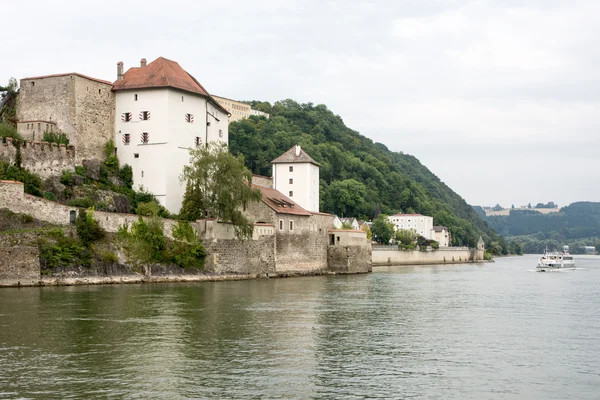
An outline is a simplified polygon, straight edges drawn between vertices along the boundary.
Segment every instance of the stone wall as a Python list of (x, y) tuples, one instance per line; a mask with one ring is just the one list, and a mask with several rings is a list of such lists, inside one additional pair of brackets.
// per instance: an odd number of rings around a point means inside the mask
[(221, 239), (207, 242), (205, 240), (205, 247), (208, 255), (205, 267), (207, 271), (219, 273), (258, 274), (262, 275), (275, 273), (274, 235), (262, 236), (256, 240)]
[(371, 272), (371, 246), (366, 236), (366, 232), (353, 230), (329, 230), (328, 263), (329, 269), (334, 272), (343, 273), (360, 273)]
[(39, 253), (37, 247), (23, 246), (16, 246), (12, 247), (0, 247), (0, 286), (30, 286), (39, 283), (40, 279), (40, 274)]
[[(56, 176), (61, 174), (63, 170), (74, 170), (76, 163), (75, 151), (73, 146), (58, 145), (53, 143), (34, 141), (26, 141), (20, 143), (21, 151), (22, 166), (27, 169), (45, 179), (51, 176)], [(11, 138), (7, 138), (5, 143), (0, 143), (0, 160), (11, 162), (15, 162), (17, 150)]]
[(273, 188), (273, 178), (259, 175), (253, 175), (252, 182), (255, 185), (269, 188)]
[(381, 265), (415, 265), (432, 264), (461, 263), (470, 262), (479, 260), (475, 250), (471, 250), (462, 248), (458, 250), (452, 250), (452, 248), (441, 249), (434, 251), (428, 251), (424, 252), (416, 250), (414, 251), (401, 251), (396, 249), (386, 250), (376, 248), (372, 250), (372, 261), (374, 266)]
[[(34, 129), (26, 130), (28, 121), (47, 121), (55, 124), (56, 129), (67, 134), (71, 144), (77, 148), (76, 158), (79, 165), (83, 159), (99, 159), (103, 157), (103, 149), (106, 142), (114, 136), (114, 123), (115, 101), (111, 83), (73, 73), (67, 74), (46, 76), (42, 77), (26, 78), (21, 80), (17, 111), (19, 133), (24, 137), (30, 139), (40, 139)], [(37, 129), (37, 123), (32, 123), (33, 127)]]

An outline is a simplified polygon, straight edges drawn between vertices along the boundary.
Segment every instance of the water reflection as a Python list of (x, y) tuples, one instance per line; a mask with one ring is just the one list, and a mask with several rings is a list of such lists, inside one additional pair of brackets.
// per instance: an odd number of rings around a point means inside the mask
[(494, 264), (478, 265), (383, 268), (369, 275), (207, 283), (6, 289), (0, 290), (0, 398), (64, 398), (103, 397), (146, 398), (394, 398), (417, 397), (446, 398), (545, 398), (562, 397), (595, 398), (600, 380), (600, 345), (595, 337), (600, 327), (600, 289), (595, 282), (600, 276), (600, 259), (582, 259), (584, 270), (571, 274), (539, 274), (531, 271), (527, 257), (501, 260)]

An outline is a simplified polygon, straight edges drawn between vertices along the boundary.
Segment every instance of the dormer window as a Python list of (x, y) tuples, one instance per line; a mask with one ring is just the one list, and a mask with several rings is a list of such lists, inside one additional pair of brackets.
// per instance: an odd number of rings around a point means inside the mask
[(189, 123), (193, 123), (194, 122), (194, 118), (193, 114), (187, 113), (185, 115), (185, 121)]
[(132, 118), (132, 114), (129, 112), (125, 112), (127, 113), (122, 113), (121, 117), (121, 121), (124, 122), (130, 122)]

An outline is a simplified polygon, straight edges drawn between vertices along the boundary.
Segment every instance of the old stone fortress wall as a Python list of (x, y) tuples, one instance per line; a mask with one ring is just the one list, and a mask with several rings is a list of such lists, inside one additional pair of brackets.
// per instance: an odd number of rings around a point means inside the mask
[[(201, 85), (175, 62), (161, 57), (149, 64), (143, 58), (139, 65), (123, 73), (123, 63), (117, 63), (117, 79), (114, 83), (74, 73), (22, 78), (17, 111), (18, 131), (26, 141), (20, 145), (22, 166), (45, 178), (59, 175), (65, 170), (72, 170), (86, 160), (103, 160), (105, 143), (112, 139), (116, 142), (119, 159), (133, 166), (135, 189), (143, 185), (163, 201), (171, 195), (171, 200), (162, 203), (174, 213), (173, 204), (181, 203), (183, 192), (178, 182), (181, 162), (156, 156), (156, 151), (166, 154), (184, 154), (192, 142), (181, 142), (181, 136), (169, 137), (168, 132), (191, 132), (206, 131), (203, 143), (214, 141), (228, 142), (227, 113)], [(285, 195), (279, 191), (273, 178), (256, 176), (253, 184), (263, 192), (263, 201), (249, 207), (247, 214), (256, 223), (252, 240), (243, 241), (236, 239), (232, 225), (213, 220), (202, 220), (191, 223), (205, 244), (208, 256), (206, 266), (207, 272), (250, 274), (312, 274), (322, 272), (365, 272), (370, 270), (370, 246), (364, 232), (349, 232), (333, 230), (333, 215), (318, 213), (318, 165), (297, 145), (274, 161), (274, 176), (277, 171), (286, 185), (295, 179), (295, 186)], [(12, 182), (0, 182), (0, 207), (6, 207), (15, 212), (28, 214), (37, 219), (59, 225), (73, 224), (79, 209), (23, 193), (23, 184)], [(107, 232), (116, 232), (120, 226), (134, 222), (139, 216), (96, 211), (96, 219)], [(140, 128), (151, 130), (149, 143), (121, 143), (122, 135)], [(70, 142), (69, 147), (40, 142), (44, 132), (61, 132), (67, 134)], [(0, 147), (0, 158), (12, 162), (16, 160), (17, 148), (9, 140)], [(125, 114), (141, 114), (142, 107), (152, 113), (152, 119), (128, 122), (120, 117)], [(165, 220), (165, 233), (169, 236), (176, 221)], [(330, 243), (330, 235), (338, 235), (338, 240)], [(312, 179), (302, 180), (310, 170)]]

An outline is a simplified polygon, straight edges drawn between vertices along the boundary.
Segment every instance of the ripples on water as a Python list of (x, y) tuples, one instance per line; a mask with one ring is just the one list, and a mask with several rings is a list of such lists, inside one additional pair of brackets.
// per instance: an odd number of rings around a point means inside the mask
[(7, 289), (0, 290), (0, 398), (259, 398), (384, 398), (479, 399), (486, 398), (553, 399), (596, 399), (600, 397), (600, 257), (578, 257), (579, 270), (544, 274), (533, 272), (534, 256), (500, 259), (494, 264), (381, 268), (368, 275), (207, 283)]

